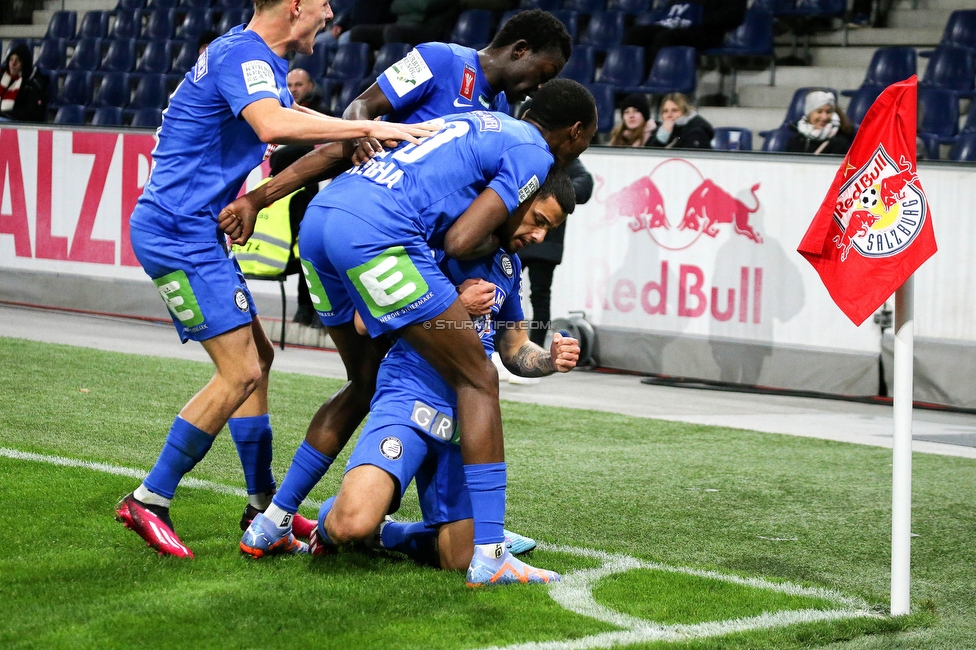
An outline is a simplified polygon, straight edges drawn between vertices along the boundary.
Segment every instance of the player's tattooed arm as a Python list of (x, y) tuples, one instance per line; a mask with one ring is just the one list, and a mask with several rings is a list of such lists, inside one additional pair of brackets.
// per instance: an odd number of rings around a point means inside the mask
[(524, 377), (541, 377), (553, 374), (556, 370), (551, 358), (544, 349), (529, 341), (517, 351), (512, 359), (505, 365), (507, 369), (517, 375)]
[(496, 345), (503, 363), (510, 372), (523, 377), (539, 377), (546, 376), (559, 372), (563, 373), (568, 372), (576, 366), (580, 350), (577, 340), (554, 333), (552, 343), (548, 351), (532, 342), (528, 339), (528, 324), (524, 321), (517, 323), (498, 323), (498, 331), (496, 335)]

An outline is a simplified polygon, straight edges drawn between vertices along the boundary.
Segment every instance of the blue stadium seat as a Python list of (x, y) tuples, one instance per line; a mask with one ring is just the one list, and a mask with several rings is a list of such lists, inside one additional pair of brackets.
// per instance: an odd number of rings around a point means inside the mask
[(737, 150), (752, 151), (752, 133), (750, 129), (739, 127), (716, 127), (714, 130), (714, 137), (712, 141), (712, 149), (719, 150), (732, 151)]
[(77, 21), (77, 12), (73, 11), (55, 11), (50, 19), (44, 39), (64, 39), (69, 40), (75, 37)]
[(614, 125), (615, 101), (615, 88), (609, 84), (596, 83), (585, 85), (595, 98), (598, 114), (597, 132), (606, 134), (610, 132)]
[(168, 40), (173, 37), (174, 29), (174, 16), (172, 10), (158, 10), (148, 14), (148, 19), (143, 25), (138, 38), (144, 40)]
[(951, 13), (940, 42), (939, 46), (961, 47), (976, 51), (976, 8), (966, 10), (956, 10)]
[(217, 5), (225, 10), (236, 9), (245, 9), (252, 5), (251, 0), (218, 0)]
[(100, 82), (91, 103), (92, 107), (103, 107), (107, 106), (123, 108), (128, 104), (130, 93), (130, 84), (129, 75), (124, 72), (111, 72), (100, 75)]
[(134, 68), (136, 60), (134, 39), (116, 39), (111, 42), (107, 51), (101, 63), (100, 70), (104, 71), (125, 72), (129, 72)]
[(806, 96), (809, 92), (817, 90), (832, 93), (836, 99), (838, 96), (836, 89), (825, 87), (814, 86), (810, 87), (802, 87), (796, 90), (792, 99), (782, 126), (792, 123), (798, 122), (804, 115), (803, 110)]
[(182, 44), (173, 64), (171, 68), (172, 72), (182, 74), (192, 68), (199, 56), (197, 43), (188, 41)]
[(167, 104), (169, 95), (166, 76), (162, 74), (147, 74), (140, 79), (132, 96), (129, 106), (130, 109), (152, 108), (161, 109), (165, 108)]
[(101, 47), (102, 39), (83, 39), (78, 41), (74, 48), (73, 52), (65, 67), (68, 70), (76, 70), (93, 71), (99, 66), (102, 56)]
[(248, 11), (243, 8), (229, 8), (224, 11), (219, 22), (216, 30), (218, 34), (224, 34), (232, 28), (248, 21), (249, 19)]
[(923, 159), (934, 160), (939, 160), (941, 152), (940, 142), (942, 139), (938, 135), (930, 133), (917, 133), (918, 139), (922, 141), (922, 149), (917, 151), (917, 155)]
[(143, 108), (134, 111), (130, 126), (134, 128), (150, 128), (154, 129), (160, 127), (162, 120), (162, 110), (154, 108)]
[(504, 12), (499, 20), (498, 25), (496, 29), (496, 33), (515, 15), (525, 10), (523, 9), (517, 9), (513, 10), (509, 10)]
[(592, 14), (606, 10), (606, 0), (564, 0), (562, 9), (576, 11), (582, 14)]
[(905, 80), (917, 73), (917, 57), (916, 50), (911, 47), (883, 47), (876, 50), (869, 65), (861, 86), (877, 86), (886, 87), (894, 83)]
[(558, 10), (550, 12), (553, 16), (557, 18), (565, 27), (572, 41), (576, 41), (578, 33), (579, 17), (578, 12), (571, 10)]
[(680, 92), (692, 98), (697, 87), (696, 59), (697, 55), (695, 48), (687, 46), (662, 47), (658, 52), (648, 77), (639, 87), (626, 89), (630, 92), (638, 92), (648, 94), (665, 94), (673, 92)]
[(920, 86), (950, 89), (962, 93), (967, 93), (973, 90), (974, 78), (974, 71), (973, 54), (970, 50), (958, 47), (939, 46), (931, 54), (923, 77), (920, 82)]
[(794, 132), (792, 129), (785, 127), (781, 127), (771, 131), (761, 132), (760, 134), (765, 138), (761, 149), (764, 152), (785, 152), (787, 143)]
[(493, 25), (494, 19), (491, 11), (485, 10), (473, 9), (461, 12), (450, 35), (449, 41), (466, 47), (472, 47), (480, 50), (490, 42), (493, 34)]
[(607, 53), (605, 61), (599, 75), (598, 82), (612, 85), (618, 88), (627, 88), (634, 87), (640, 84), (644, 68), (644, 48), (639, 46), (619, 45), (610, 49)]
[(59, 107), (53, 121), (56, 124), (81, 125), (85, 123), (86, 117), (86, 111), (84, 106), (75, 104), (67, 104)]
[(121, 12), (130, 12), (142, 10), (145, 6), (145, 0), (118, 0), (115, 9), (111, 12), (116, 15)]
[(110, 27), (109, 38), (118, 39), (130, 39), (138, 36), (140, 25), (140, 17), (138, 12), (127, 10), (119, 10), (114, 15), (114, 21)]
[(918, 88), (918, 132), (935, 134), (947, 141), (956, 135), (959, 118), (958, 95), (950, 90), (939, 88)]
[(62, 79), (58, 93), (54, 102), (52, 102), (52, 107), (61, 105), (74, 104), (87, 105), (90, 101), (92, 89), (91, 86), (91, 72), (76, 70), (67, 73)]
[(651, 4), (650, 0), (609, 0), (607, 3), (607, 10), (617, 10), (622, 11), (626, 14), (631, 15), (636, 15), (647, 11), (651, 8)]
[(359, 96), (362, 83), (360, 79), (350, 79), (343, 82), (341, 88), (333, 99), (331, 107), (331, 114), (336, 117), (341, 117), (343, 113), (350, 103)]
[(325, 78), (341, 81), (354, 80), (359, 80), (365, 77), (369, 71), (370, 47), (365, 43), (345, 43), (340, 44), (332, 61), (326, 73)]
[(796, 0), (793, 8), (790, 14), (794, 16), (833, 18), (844, 18), (847, 8), (847, 4), (846, 0)]
[(410, 50), (412, 46), (405, 43), (386, 43), (378, 50), (374, 64), (372, 69), (370, 75), (374, 80), (390, 66), (405, 57)]
[(103, 106), (96, 109), (92, 118), (91, 124), (94, 126), (121, 126), (123, 123), (123, 112), (121, 108), (113, 106)]
[(106, 11), (99, 11), (93, 10), (86, 12), (82, 18), (77, 34), (77, 38), (106, 38), (108, 34), (108, 30), (110, 19), (110, 13)]
[(146, 9), (155, 12), (173, 10), (177, 5), (177, 0), (147, 0)]
[(884, 89), (884, 87), (878, 86), (863, 86), (854, 92), (848, 105), (846, 112), (849, 118), (856, 128), (859, 128), (868, 110)]
[[(773, 23), (773, 17), (771, 13), (762, 10), (750, 9), (746, 13), (743, 23), (738, 28), (726, 34), (722, 47), (704, 51), (705, 54), (729, 60), (733, 80), (731, 95), (733, 104), (737, 104), (737, 59), (742, 57), (763, 58), (769, 60), (770, 78), (770, 86), (775, 85), (775, 61)], [(724, 93), (724, 73), (720, 73), (719, 94)]]
[(976, 101), (970, 103), (970, 107), (963, 125), (959, 133), (969, 133), (976, 132)]
[(204, 8), (190, 8), (186, 12), (181, 23), (176, 30), (175, 39), (178, 40), (197, 42), (200, 36), (204, 31), (213, 29), (213, 16), (211, 10)]
[(617, 11), (599, 11), (592, 14), (585, 30), (579, 37), (579, 43), (592, 46), (601, 52), (622, 43), (625, 26), (625, 16), (623, 12)]
[(754, 0), (751, 9), (765, 11), (776, 16), (787, 15), (793, 12), (794, 6), (794, 0)]
[(520, 0), (519, 5), (520, 10), (540, 9), (546, 11), (553, 11), (559, 9), (562, 4), (562, 0)]
[(313, 49), (313, 53), (309, 55), (296, 54), (290, 65), (291, 70), (298, 68), (305, 70), (313, 79), (321, 77), (324, 75), (328, 65), (328, 51), (324, 44), (316, 43)]
[(588, 84), (593, 82), (595, 73), (595, 57), (593, 48), (585, 45), (578, 45), (573, 48), (569, 59), (560, 73), (560, 77), (571, 79), (583, 84)]
[(949, 153), (949, 160), (955, 161), (976, 162), (976, 133), (966, 133), (958, 135), (955, 139)]
[(142, 74), (159, 74), (168, 72), (171, 64), (172, 57), (169, 42), (164, 40), (158, 41), (151, 41), (147, 44), (140, 57), (137, 63), (134, 72)]
[(63, 40), (59, 39), (44, 39), (41, 44), (40, 50), (34, 60), (34, 66), (46, 70), (54, 70), (63, 69), (65, 65), (65, 44)]
[(211, 6), (211, 0), (180, 0), (178, 6), (182, 8), (199, 9), (209, 9)]
[(653, 9), (648, 11), (642, 12), (634, 18), (634, 25), (649, 25), (654, 24), (666, 17), (668, 11), (662, 10), (655, 10)]

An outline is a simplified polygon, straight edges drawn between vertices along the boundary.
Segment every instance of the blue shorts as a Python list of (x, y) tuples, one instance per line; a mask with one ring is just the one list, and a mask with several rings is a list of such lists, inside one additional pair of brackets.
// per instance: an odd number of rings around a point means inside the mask
[(219, 242), (184, 242), (135, 228), (130, 229), (133, 249), (141, 265), (154, 282), (169, 311), (182, 342), (189, 340), (202, 341), (251, 323), (257, 312), (242, 273), (236, 259), (228, 257)]
[[(445, 423), (441, 414), (418, 401), (410, 419), (379, 412), (372, 413), (347, 463), (346, 472), (361, 465), (373, 465), (389, 473), (399, 485), (389, 511), (390, 515), (399, 509), (401, 499), (411, 481), (415, 478), (424, 525), (432, 527), (473, 517), (470, 497), (467, 489), (459, 444), (450, 440), (454, 437), (453, 422)], [(427, 429), (434, 433), (423, 433)]]
[(354, 310), (358, 310), (372, 338), (432, 318), (444, 312), (457, 298), (456, 289), (437, 266), (430, 248), (422, 234), (406, 232), (391, 234), (342, 209), (312, 204), (307, 211), (300, 230), (299, 247), (313, 304), (324, 326), (336, 326), (352, 322)]

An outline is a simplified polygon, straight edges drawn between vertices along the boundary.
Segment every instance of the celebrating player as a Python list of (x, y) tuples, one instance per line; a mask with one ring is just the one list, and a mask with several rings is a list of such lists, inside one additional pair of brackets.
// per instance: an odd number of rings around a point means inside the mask
[[(503, 531), (506, 476), (496, 372), (474, 332), (460, 325), (469, 318), (453, 287), (431, 258), (431, 246), (442, 248), (448, 256), (457, 259), (482, 257), (497, 249), (500, 240), (492, 233), (508, 221), (517, 206), (536, 192), (555, 160), (564, 166), (585, 150), (596, 129), (597, 113), (593, 97), (580, 83), (558, 78), (545, 83), (536, 93), (533, 107), (520, 122), (500, 113), (478, 112), (448, 116), (442, 131), (419, 144), (384, 152), (335, 179), (311, 204), (300, 237), (300, 247), (315, 306), (341, 354), (350, 381), (318, 411), (266, 516), (258, 515), (242, 539), (241, 549), (254, 555), (305, 551), (291, 533), (290, 522), (301, 503), (368, 412), (378, 367), (387, 346), (376, 336), (395, 331), (416, 349), (457, 393), (459, 420), (464, 431), (461, 446), (474, 514), (475, 541), (489, 557), (505, 545)], [(362, 315), (371, 339), (357, 334), (353, 324), (354, 309)], [(221, 224), (236, 232), (233, 215), (221, 214)], [(269, 195), (288, 187), (280, 174), (278, 184)]]
[(274, 149), (270, 143), (311, 143), (368, 137), (415, 142), (436, 129), (424, 126), (325, 118), (295, 105), (286, 85), (287, 62), (282, 56), (289, 51), (311, 52), (315, 35), (332, 16), (328, 0), (255, 0), (255, 15), (248, 26), (239, 26), (210, 44), (174, 92), (158, 133), (150, 178), (130, 220), (133, 250), (166, 303), (182, 341), (199, 340), (214, 362), (215, 372), (210, 382), (187, 403), (172, 425), (159, 458), (142, 484), (118, 503), (116, 517), (161, 554), (193, 557), (174, 531), (168, 510), (179, 481), (208, 451), (221, 427), (228, 424), (244, 468), (249, 497), (244, 522), (266, 507), (276, 487), (271, 471), (271, 432), (267, 402), (267, 382), (274, 351), (257, 318), (248, 289), (235, 261), (227, 256), (218, 235), (216, 212), (237, 193), (248, 173)]
[[(380, 545), (445, 569), (468, 570), (468, 585), (558, 581), (558, 574), (529, 567), (515, 558), (472, 558), (474, 529), (458, 439), (455, 394), (434, 369), (404, 340), (399, 338), (382, 361), (368, 421), (352, 453), (338, 495), (324, 502), (319, 513), (319, 525), (310, 542), (312, 553), (322, 553), (335, 544), (372, 540), (378, 527)], [(577, 362), (580, 349), (576, 340), (555, 335), (549, 352), (529, 341), (519, 298), (521, 267), (518, 257), (500, 249), (493, 254), (473, 261), (443, 260), (440, 266), (449, 280), (457, 285), (461, 300), (474, 318), (473, 325), (489, 358), (497, 345), (504, 363), (516, 374), (537, 377), (571, 370)], [(575, 207), (575, 192), (571, 181), (564, 171), (553, 169), (537, 194), (518, 209), (519, 227), (507, 237), (506, 250), (541, 241), (549, 229), (557, 227)], [(424, 521), (417, 523), (382, 522), (385, 515), (396, 512), (407, 487), (415, 477)]]

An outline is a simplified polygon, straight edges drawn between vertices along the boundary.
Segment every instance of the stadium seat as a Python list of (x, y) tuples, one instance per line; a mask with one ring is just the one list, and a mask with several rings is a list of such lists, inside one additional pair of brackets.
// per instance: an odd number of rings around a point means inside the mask
[(924, 159), (933, 160), (940, 160), (941, 139), (938, 135), (929, 133), (917, 133), (918, 139), (922, 141), (923, 149), (917, 152), (918, 156)]
[(177, 6), (177, 0), (149, 0), (146, 4), (146, 9), (153, 12), (167, 11), (173, 9)]
[(92, 118), (91, 124), (94, 126), (121, 126), (123, 123), (123, 112), (121, 108), (113, 106), (103, 106), (96, 109)]
[(949, 160), (955, 161), (976, 162), (976, 133), (966, 133), (958, 135), (955, 139), (949, 153)]
[(734, 151), (737, 150), (752, 151), (752, 133), (750, 129), (739, 127), (716, 127), (714, 130), (714, 136), (712, 142), (712, 148), (716, 150)]
[(168, 40), (173, 37), (174, 27), (174, 16), (172, 11), (168, 10), (158, 10), (148, 14), (148, 19), (141, 29), (139, 38), (143, 40)]
[(359, 80), (367, 76), (369, 69), (370, 48), (367, 43), (350, 43), (340, 44), (332, 61), (326, 73), (325, 78), (341, 81), (354, 80)]
[(211, 0), (179, 0), (178, 6), (182, 8), (195, 9), (209, 9), (211, 6)]
[(578, 45), (573, 48), (569, 59), (560, 73), (560, 77), (571, 79), (583, 84), (588, 84), (593, 82), (595, 73), (595, 62), (594, 51), (592, 47), (584, 45)]
[(77, 12), (73, 11), (55, 11), (49, 21), (47, 30), (44, 36), (45, 39), (64, 39), (69, 40), (75, 38), (77, 19)]
[(33, 49), (33, 43), (31, 39), (27, 39), (15, 38), (16, 39), (11, 39), (5, 42), (2, 61), (0, 61), (0, 64), (5, 63), (10, 52), (19, 45), (24, 45), (30, 49)]
[(133, 39), (116, 39), (111, 42), (99, 69), (103, 71), (128, 72), (134, 68), (136, 59), (135, 52), (135, 43)]
[(491, 41), (493, 33), (492, 29), (494, 20), (491, 11), (485, 10), (474, 9), (464, 11), (460, 14), (450, 35), (449, 42), (476, 49), (481, 49)]
[(565, 27), (572, 41), (576, 41), (578, 33), (579, 17), (578, 12), (570, 10), (558, 10), (550, 12), (553, 16), (557, 18)]
[(134, 110), (144, 108), (150, 108), (163, 109), (167, 105), (168, 99), (168, 92), (166, 75), (161, 74), (147, 74), (140, 79), (132, 96), (129, 108)]
[[(236, 9), (245, 9), (252, 5), (251, 0), (218, 0), (217, 6), (225, 10)], [(333, 4), (333, 10), (334, 8), (334, 2)]]
[(130, 93), (130, 84), (129, 75), (124, 72), (110, 72), (100, 76), (100, 81), (91, 103), (92, 107), (103, 107), (107, 106), (123, 108), (128, 104)]
[(130, 126), (134, 128), (150, 128), (154, 129), (160, 127), (162, 120), (162, 110), (154, 108), (142, 108), (134, 112)]
[[(750, 9), (746, 13), (743, 23), (738, 28), (726, 34), (722, 47), (704, 51), (704, 54), (729, 60), (732, 77), (732, 103), (737, 105), (737, 59), (743, 57), (764, 58), (769, 60), (770, 86), (775, 85), (775, 63), (776, 59), (774, 49), (773, 17), (771, 13), (762, 10)], [(719, 95), (724, 93), (724, 73), (720, 73)]]
[(82, 18), (77, 34), (77, 38), (106, 38), (108, 34), (108, 30), (110, 19), (110, 14), (106, 11), (102, 11), (92, 10), (85, 13)]
[(656, 23), (665, 18), (667, 14), (667, 10), (652, 10), (646, 11), (639, 14), (634, 18), (634, 25), (650, 25)]
[(884, 89), (884, 87), (878, 86), (863, 86), (854, 92), (848, 105), (846, 112), (849, 118), (856, 128), (859, 128), (868, 110)]
[(183, 74), (194, 66), (199, 56), (197, 43), (188, 41), (182, 44), (173, 64), (170, 70), (175, 73)]
[(562, 9), (576, 11), (582, 14), (594, 14), (606, 10), (606, 0), (564, 0)]
[(85, 123), (86, 117), (86, 111), (84, 106), (75, 104), (62, 105), (58, 110), (53, 121), (56, 124), (81, 125)]
[(111, 12), (116, 15), (121, 12), (132, 12), (142, 10), (145, 6), (145, 0), (118, 0), (115, 9)]
[(951, 13), (940, 42), (938, 46), (959, 47), (976, 50), (976, 9), (961, 9)]
[(956, 91), (960, 93), (968, 93), (973, 90), (974, 78), (974, 71), (973, 54), (970, 50), (958, 47), (944, 47), (940, 46), (931, 53), (923, 78), (920, 82), (919, 86), (942, 88)]
[(650, 0), (608, 0), (606, 9), (622, 11), (626, 14), (631, 15), (636, 15), (647, 11), (651, 8), (651, 4)]
[(74, 48), (73, 52), (65, 67), (68, 70), (77, 70), (92, 71), (98, 68), (101, 61), (101, 39), (83, 39), (78, 41)]
[(963, 125), (959, 133), (969, 133), (976, 132), (976, 101), (970, 103), (970, 107)]
[(359, 96), (362, 81), (358, 79), (350, 79), (342, 83), (342, 87), (333, 99), (331, 107), (331, 114), (336, 117), (341, 117), (344, 111), (354, 99)]
[(775, 16), (782, 16), (792, 13), (794, 6), (794, 0), (754, 0), (751, 9), (765, 11)]
[(374, 80), (390, 66), (405, 57), (410, 50), (412, 46), (405, 43), (386, 43), (378, 50), (373, 67), (369, 76)]
[(843, 18), (846, 13), (847, 8), (847, 4), (846, 0), (796, 0), (790, 15), (796, 16)]
[(764, 139), (761, 150), (764, 152), (785, 152), (787, 143), (795, 131), (787, 127), (781, 127), (772, 131), (760, 132)]
[(822, 91), (832, 93), (836, 99), (838, 96), (836, 89), (826, 87), (813, 86), (799, 88), (795, 91), (782, 126), (792, 123), (798, 122), (804, 115), (804, 106), (806, 95), (812, 91)]
[(138, 12), (125, 10), (117, 11), (114, 15), (114, 20), (110, 28), (109, 38), (118, 39), (129, 39), (138, 36), (140, 21)]
[(513, 10), (509, 10), (504, 12), (499, 20), (498, 25), (496, 29), (496, 33), (515, 15), (525, 10), (523, 9), (517, 9)]
[(54, 70), (63, 69), (65, 65), (65, 44), (63, 40), (59, 39), (44, 39), (41, 44), (40, 50), (34, 60), (34, 66), (46, 70)]
[(605, 61), (599, 75), (598, 82), (612, 85), (618, 88), (627, 88), (639, 86), (644, 68), (644, 48), (639, 46), (619, 45), (610, 49), (607, 53)]
[[(905, 80), (917, 73), (917, 57), (916, 50), (912, 47), (883, 47), (876, 50), (869, 65), (861, 85), (886, 87), (894, 83)], [(853, 94), (847, 92), (843, 94)]]
[(312, 54), (306, 55), (300, 54), (296, 54), (291, 63), (289, 68), (292, 70), (300, 68), (306, 71), (313, 79), (321, 77), (324, 75), (328, 65), (328, 51), (324, 44), (315, 43)]
[(249, 21), (248, 11), (243, 8), (228, 8), (223, 13), (216, 29), (217, 33), (222, 35), (234, 27)]
[(74, 104), (86, 105), (90, 102), (91, 92), (91, 72), (76, 70), (67, 73), (61, 81), (59, 90), (57, 94), (55, 102), (52, 102), (52, 107), (61, 105)]
[(136, 65), (134, 72), (141, 74), (159, 74), (168, 72), (170, 67), (172, 58), (169, 41), (150, 41), (144, 49)]
[(562, 0), (520, 0), (519, 5), (520, 10), (540, 9), (546, 11), (553, 11), (559, 9), (562, 4)]
[(648, 77), (639, 87), (626, 89), (630, 92), (638, 92), (648, 94), (665, 94), (673, 92), (680, 92), (692, 98), (697, 87), (696, 52), (695, 48), (687, 46), (664, 47), (658, 52)]
[(188, 41), (197, 42), (201, 34), (205, 31), (213, 29), (213, 16), (210, 10), (205, 8), (190, 8), (186, 12), (176, 31), (175, 40)]
[(594, 97), (596, 103), (598, 114), (598, 120), (597, 129), (598, 133), (608, 134), (614, 126), (615, 104), (615, 91), (614, 87), (607, 84), (596, 83), (586, 85)]
[(956, 135), (958, 126), (959, 116), (958, 97), (956, 93), (946, 88), (918, 88), (918, 132), (934, 134), (947, 141)]
[(579, 43), (592, 46), (599, 51), (605, 51), (610, 48), (621, 44), (623, 39), (625, 26), (625, 17), (623, 12), (617, 11), (597, 11), (591, 15), (587, 27), (579, 37)]

